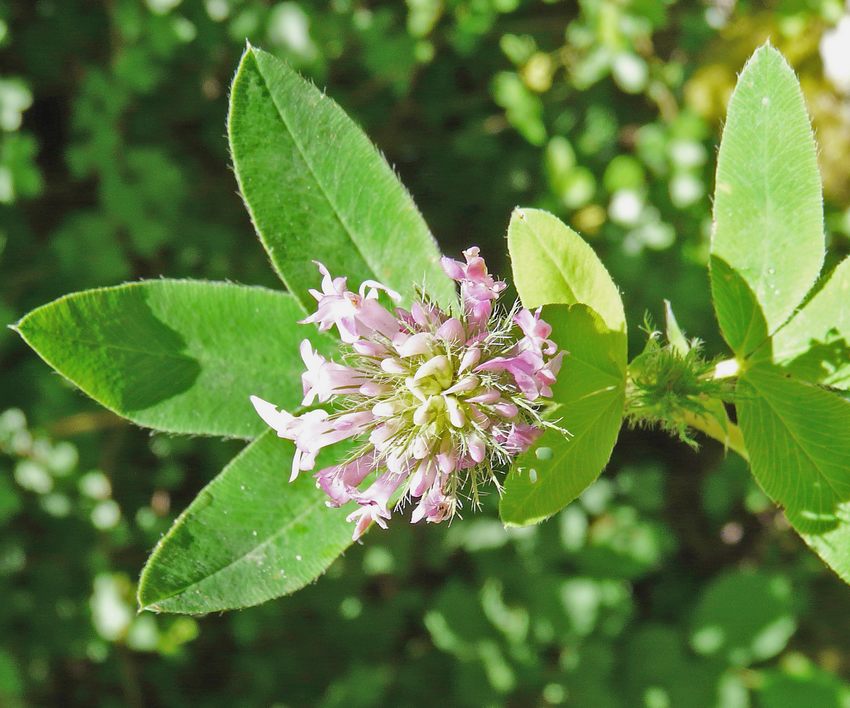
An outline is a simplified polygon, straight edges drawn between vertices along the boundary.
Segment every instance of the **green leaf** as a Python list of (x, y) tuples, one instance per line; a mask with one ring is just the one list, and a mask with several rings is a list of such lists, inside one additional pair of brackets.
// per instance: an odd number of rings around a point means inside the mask
[(621, 425), (625, 401), (626, 344), (624, 332), (612, 332), (592, 310), (582, 305), (568, 307), (551, 307), (544, 310), (544, 317), (553, 327), (552, 337), (567, 353), (553, 391), (553, 400), (558, 406), (551, 416), (571, 434), (568, 438), (556, 430), (547, 430), (532, 448), (516, 460), (507, 478), (500, 504), (500, 517), (506, 525), (524, 525), (538, 522), (554, 514), (572, 501), (596, 479), (609, 459)]
[(739, 382), (737, 410), (753, 473), (765, 492), (776, 502), (784, 506), (789, 521), (805, 540), (846, 582), (850, 582), (850, 432), (850, 402), (817, 386), (793, 379), (776, 366), (760, 364), (745, 371)]
[(713, 299), (723, 335), (737, 355), (747, 356), (788, 319), (815, 281), (823, 262), (824, 244), (821, 185), (816, 158), (816, 147), (799, 84), (792, 70), (778, 51), (768, 45), (757, 50), (744, 68), (731, 99), (719, 151), (714, 206), (714, 230), (711, 243), (711, 282)]
[[(139, 603), (142, 608), (161, 612), (202, 613), (247, 607), (296, 591), (319, 576), (351, 543), (352, 526), (344, 520), (348, 511), (326, 507), (326, 497), (309, 474), (302, 473), (294, 483), (287, 483), (294, 447), (290, 442), (279, 439), (270, 430), (247, 447), (209, 484), (203, 489), (157, 546), (144, 569), (139, 586)], [(339, 455), (339, 449), (324, 452), (325, 463)]]
[(850, 289), (850, 258), (846, 258), (833, 272), (822, 288), (772, 339), (773, 360), (801, 379), (824, 384), (845, 390), (850, 389)]
[(249, 46), (244, 54), (232, 86), (228, 130), (236, 176), (251, 217), (274, 266), (289, 290), (309, 308), (315, 304), (306, 289), (316, 286), (319, 277), (312, 260), (321, 260), (335, 276), (346, 275), (354, 285), (373, 278), (409, 297), (414, 287), (425, 284), (430, 294), (445, 306), (455, 302), (455, 288), (439, 266), (439, 251), (420, 213), (388, 164), (363, 133), (333, 101), (276, 57)]
[(548, 304), (584, 304), (596, 311), (610, 330), (625, 332), (626, 326), (622, 300), (615, 284), (592, 248), (575, 232), (553, 215), (541, 210), (516, 208), (513, 212), (508, 231), (508, 246), (511, 259), (514, 282), (523, 305), (529, 309)]
[(719, 657), (731, 665), (742, 667), (774, 657), (784, 649), (796, 629), (796, 622), (793, 612), (793, 597), (791, 585), (786, 578), (753, 571), (734, 571), (713, 580), (703, 592), (694, 611), (690, 639), (691, 646), (699, 654), (710, 657)]
[(299, 328), (295, 323), (304, 313), (291, 295), (262, 288), (199, 281), (153, 280), (68, 295), (29, 313), (15, 326), (26, 342), (50, 365), (102, 405), (140, 425), (170, 432), (252, 438), (266, 428), (251, 406), (249, 396), (254, 393), (283, 407), (297, 407), (301, 398), (299, 375), (302, 368), (297, 342), (305, 335), (318, 344), (329, 341), (310, 327)]
[(819, 668), (801, 655), (796, 655), (783, 666), (784, 670), (772, 669), (763, 672), (758, 690), (759, 707), (768, 708), (798, 708), (802, 706), (816, 706), (820, 708), (846, 708), (850, 703), (850, 686), (844, 683), (834, 674)]
[(734, 700), (736, 691), (732, 696), (728, 696), (730, 675), (721, 662), (695, 657), (689, 652), (678, 629), (667, 625), (646, 623), (639, 626), (627, 640), (623, 664), (623, 677), (628, 706), (722, 706), (726, 708), (747, 704), (745, 690), (743, 701)]
[[(642, 514), (632, 506), (618, 505), (606, 509), (603, 523), (592, 524), (588, 531), (586, 546), (575, 554), (575, 564), (580, 572), (587, 575), (602, 577), (618, 577), (636, 580), (660, 569), (666, 559), (670, 558), (676, 550), (677, 540), (671, 528), (665, 523)], [(582, 496), (583, 503), (588, 497)]]

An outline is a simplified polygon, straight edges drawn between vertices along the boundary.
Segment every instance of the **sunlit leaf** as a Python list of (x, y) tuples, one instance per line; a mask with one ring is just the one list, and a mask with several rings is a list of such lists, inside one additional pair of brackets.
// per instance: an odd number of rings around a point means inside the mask
[(711, 273), (712, 294), (721, 329), (731, 348), (739, 355), (748, 355), (789, 318), (817, 278), (824, 256), (823, 214), (820, 177), (817, 165), (815, 144), (799, 84), (792, 70), (778, 51), (768, 45), (759, 48), (743, 69), (730, 102), (719, 153), (714, 202), (714, 229), (711, 245), (712, 266)]
[(745, 371), (738, 387), (738, 414), (750, 460), (752, 472), (766, 493), (776, 502), (784, 506), (789, 521), (805, 540), (845, 581), (850, 582), (850, 423), (850, 402), (817, 386), (795, 380), (774, 366), (762, 364)]
[(622, 301), (616, 286), (592, 248), (576, 233), (553, 215), (541, 210), (517, 208), (513, 213), (508, 231), (508, 246), (512, 263), (513, 279), (523, 305), (529, 309), (548, 304), (584, 304), (596, 311), (610, 330), (626, 332), (625, 318)]
[(608, 461), (621, 425), (625, 398), (625, 334), (608, 330), (600, 317), (587, 307), (576, 305), (571, 307), (549, 307), (544, 310), (544, 317), (553, 327), (552, 337), (567, 354), (553, 392), (553, 400), (558, 406), (551, 416), (559, 426), (569, 431), (569, 437), (557, 430), (547, 430), (532, 448), (516, 460), (506, 480), (499, 512), (504, 524), (521, 525), (538, 522), (557, 512), (573, 500), (596, 479)]
[(826, 283), (808, 303), (793, 318), (789, 323), (777, 332), (772, 341), (773, 360), (800, 378), (843, 389), (850, 389), (850, 258), (847, 258), (835, 269)]

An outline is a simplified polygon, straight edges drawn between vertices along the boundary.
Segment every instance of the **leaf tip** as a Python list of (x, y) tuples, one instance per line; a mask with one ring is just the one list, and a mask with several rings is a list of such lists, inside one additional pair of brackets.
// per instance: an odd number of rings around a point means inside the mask
[(164, 612), (160, 604), (161, 598), (153, 597), (147, 586), (145, 575), (147, 565), (143, 570), (136, 596), (137, 610), (137, 615), (146, 612), (151, 612), (157, 614)]
[(37, 349), (30, 338), (32, 331), (31, 325), (33, 320), (38, 318), (36, 314), (41, 308), (37, 308), (23, 316), (17, 321), (6, 325), (8, 329), (16, 333), (26, 343), (32, 348)]
[(515, 206), (511, 214), (511, 224), (516, 221), (523, 222), (527, 222), (534, 217), (555, 218), (555, 217), (545, 210), (529, 207)]
[(247, 60), (252, 59), (256, 62), (257, 60), (257, 55), (260, 50), (252, 44), (246, 38), (245, 46), (237, 68), (237, 78)]
[(752, 65), (762, 61), (778, 61), (784, 68), (793, 71), (789, 63), (781, 51), (772, 45), (769, 37), (765, 42), (756, 49), (746, 63), (742, 71), (744, 73)]

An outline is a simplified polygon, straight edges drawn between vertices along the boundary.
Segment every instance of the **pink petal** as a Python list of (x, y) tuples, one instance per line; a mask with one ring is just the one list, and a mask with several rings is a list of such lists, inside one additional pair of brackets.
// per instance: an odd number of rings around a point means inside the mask
[(457, 318), (451, 317), (442, 324), (437, 330), (437, 336), (448, 342), (459, 343), (463, 342), (466, 338), (466, 334), (463, 325)]

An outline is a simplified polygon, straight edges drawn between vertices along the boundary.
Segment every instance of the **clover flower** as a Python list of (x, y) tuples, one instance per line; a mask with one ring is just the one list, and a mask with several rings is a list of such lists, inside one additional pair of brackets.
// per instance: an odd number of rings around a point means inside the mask
[(464, 495), (477, 504), (482, 483), (491, 482), (500, 490), (497, 471), (535, 442), (547, 424), (540, 417), (541, 406), (551, 394), (564, 354), (549, 337), (552, 328), (535, 313), (516, 305), (508, 312), (494, 305), (507, 284), (491, 277), (477, 247), (464, 251), (465, 263), (443, 257), (442, 269), (460, 285), (462, 312), (454, 315), (439, 308), (424, 295), (407, 310), (397, 307), (392, 312), (379, 301), (380, 291), (397, 303), (400, 295), (375, 281), (365, 281), (356, 293), (348, 290), (346, 277), (333, 278), (324, 265), (316, 263), (323, 277), (321, 291), (310, 290), (317, 303), (317, 311), (302, 321), (326, 332), (335, 326), (344, 345), (340, 364), (326, 359), (305, 339), (302, 343), (304, 405), (331, 404), (328, 411), (318, 407), (296, 417), (255, 396), (250, 397), (258, 414), (279, 436), (295, 442), (291, 481), (302, 471), (314, 470), (317, 453), (323, 448), (349, 438), (362, 441), (353, 454), (339, 464), (315, 472), (317, 483), (328, 495), (328, 506), (340, 506), (353, 500), (359, 507), (349, 515), (356, 541), (373, 522), (384, 528), (393, 508), (417, 499), (410, 521), (442, 522), (457, 513)]

